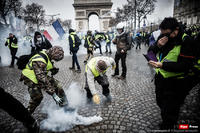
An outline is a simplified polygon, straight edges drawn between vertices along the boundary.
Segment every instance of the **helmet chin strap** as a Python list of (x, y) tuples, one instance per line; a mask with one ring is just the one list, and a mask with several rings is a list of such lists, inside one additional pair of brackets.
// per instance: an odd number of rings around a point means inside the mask
[(117, 31), (117, 36), (120, 36), (124, 34), (126, 32), (124, 31), (120, 33), (118, 32)]

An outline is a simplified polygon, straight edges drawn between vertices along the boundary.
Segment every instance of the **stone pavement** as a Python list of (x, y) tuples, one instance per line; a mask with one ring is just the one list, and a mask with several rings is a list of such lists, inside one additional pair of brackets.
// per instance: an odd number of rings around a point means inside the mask
[[(98, 114), (100, 114), (103, 119), (100, 123), (96, 123), (88, 126), (76, 126), (70, 130), (65, 133), (86, 132), (122, 132), (145, 133), (154, 132), (159, 129), (159, 124), (162, 120), (161, 121), (160, 111), (157, 105), (156, 105), (154, 85), (152, 81), (154, 72), (148, 65), (145, 59), (142, 54), (146, 52), (147, 48), (142, 45), (142, 49), (136, 51), (135, 48), (130, 51), (127, 57), (127, 79), (124, 81), (109, 77), (111, 94), (113, 98), (112, 103), (106, 104), (94, 105), (91, 110), (91, 106), (86, 106), (79, 109), (79, 114), (86, 116), (92, 116)], [(16, 69), (12, 69), (7, 67), (0, 67), (0, 84), (6, 91), (10, 93), (27, 107), (29, 97), (27, 89), (19, 80), (20, 71)], [(71, 65), (71, 57), (67, 57), (62, 61), (55, 64), (60, 68), (60, 72), (57, 74), (56, 78), (60, 80), (64, 88), (68, 88), (73, 81), (77, 82), (81, 85), (83, 85), (84, 79), (84, 66), (83, 62), (85, 54), (84, 56), (79, 56), (79, 61), (82, 67), (82, 73), (80, 74), (73, 72), (68, 69)], [(198, 85), (191, 92), (186, 99), (185, 103), (181, 109), (180, 114), (180, 120), (185, 120), (183, 122), (187, 123), (188, 122), (196, 124), (199, 120), (199, 106), (197, 96), (198, 98)], [(21, 123), (15, 120), (6, 113), (0, 109), (0, 133), (8, 133), (12, 132), (17, 133), (22, 133), (26, 132), (26, 130)], [(42, 107), (52, 101), (50, 96), (48, 96), (44, 91), (44, 98), (40, 106), (38, 107), (33, 115), (38, 121), (42, 121), (47, 117), (46, 114), (42, 113)], [(46, 131), (42, 130), (41, 132), (46, 133), (51, 131)], [(101, 87), (97, 85), (97, 89)], [(114, 57), (114, 54), (111, 55)]]

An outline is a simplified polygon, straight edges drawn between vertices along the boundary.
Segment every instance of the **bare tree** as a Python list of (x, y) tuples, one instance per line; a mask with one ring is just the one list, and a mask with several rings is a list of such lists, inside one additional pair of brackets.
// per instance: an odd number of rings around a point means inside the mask
[(7, 21), (6, 20), (6, 16), (9, 15), (9, 14), (12, 10), (13, 12), (14, 10), (15, 16), (19, 16), (19, 15), (21, 12), (22, 7), (22, 3), (21, 0), (1, 0), (0, 3), (0, 15), (2, 19), (3, 19), (5, 24), (8, 25)]
[(156, 0), (138, 0), (137, 3), (137, 16), (138, 24), (138, 28), (140, 28), (140, 24), (143, 18), (145, 18), (145, 17), (153, 12), (155, 8), (155, 4)]
[(43, 6), (36, 3), (32, 3), (30, 6), (29, 4), (27, 5), (26, 6), (24, 10), (24, 19), (26, 23), (35, 24), (37, 25), (37, 29), (38, 31), (40, 26), (45, 24), (45, 18), (44, 20), (45, 10), (44, 11)]
[(62, 24), (63, 28), (66, 30), (70, 29), (72, 26), (71, 22), (72, 24), (72, 20), (68, 19), (67, 19), (63, 21)]
[[(151, 14), (154, 11), (155, 7), (155, 2), (158, 0), (127, 0), (128, 4), (124, 5), (123, 8), (117, 8), (116, 19), (115, 17), (116, 21), (115, 19), (116, 24), (120, 22), (126, 22), (127, 27), (129, 22), (130, 24), (131, 22), (131, 29), (133, 28), (132, 24), (134, 24), (134, 29), (136, 29), (136, 19), (138, 22), (138, 28), (140, 28), (140, 24), (143, 18), (144, 19), (145, 19), (147, 15)], [(133, 21), (134, 19), (134, 23)]]
[(118, 23), (116, 18), (111, 18), (109, 21), (109, 27), (113, 27)]

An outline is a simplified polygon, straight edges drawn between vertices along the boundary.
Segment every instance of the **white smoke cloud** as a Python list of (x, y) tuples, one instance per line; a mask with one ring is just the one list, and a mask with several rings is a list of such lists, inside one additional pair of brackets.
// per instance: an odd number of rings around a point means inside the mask
[[(22, 20), (16, 17), (12, 14), (10, 16), (9, 24), (10, 22), (12, 26), (8, 27), (3, 27), (5, 26), (0, 27), (0, 34), (1, 32), (0, 39), (0, 56), (1, 60), (0, 65), (2, 66), (6, 66), (10, 65), (11, 60), (11, 56), (9, 48), (4, 45), (6, 41), (8, 36), (9, 36), (9, 33), (12, 33), (17, 37), (18, 41), (18, 45), (19, 47), (16, 56), (18, 57), (25, 54), (30, 54), (31, 50), (30, 43), (24, 41), (25, 29), (25, 22)], [(11, 27), (13, 27), (13, 31), (12, 29)], [(16, 63), (16, 60), (15, 61)]]
[(70, 129), (77, 125), (88, 125), (102, 121), (102, 117), (96, 115), (94, 116), (88, 117), (84, 117), (78, 114), (77, 111), (78, 108), (85, 105), (86, 97), (85, 93), (81, 91), (81, 87), (76, 83), (72, 83), (66, 93), (70, 107), (76, 108), (77, 109), (73, 112), (65, 112), (63, 108), (60, 108), (54, 104), (49, 105), (44, 107), (44, 112), (48, 115), (47, 119), (43, 120), (41, 123), (41, 129), (45, 129), (53, 131), (65, 131)]

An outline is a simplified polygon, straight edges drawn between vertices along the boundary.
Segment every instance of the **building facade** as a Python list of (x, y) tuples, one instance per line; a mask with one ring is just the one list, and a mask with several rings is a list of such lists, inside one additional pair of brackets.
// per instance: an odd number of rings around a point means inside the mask
[(173, 16), (178, 19), (178, 20), (183, 22), (183, 25), (185, 22), (188, 26), (193, 25), (195, 24), (200, 25), (200, 0), (174, 0), (174, 12)]
[(89, 28), (89, 17), (94, 14), (98, 16), (99, 18), (100, 31), (106, 32), (109, 28), (109, 22), (111, 18), (111, 10), (113, 3), (112, 4), (111, 0), (74, 0), (74, 4), (73, 4), (75, 11), (75, 12), (76, 30), (80, 32), (85, 31), (87, 31)]

